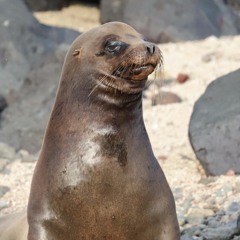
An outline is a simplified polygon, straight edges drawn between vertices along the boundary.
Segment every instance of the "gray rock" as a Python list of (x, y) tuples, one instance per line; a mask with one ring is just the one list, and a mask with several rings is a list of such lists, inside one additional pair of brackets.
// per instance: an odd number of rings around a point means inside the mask
[(184, 233), (181, 237), (181, 240), (193, 240), (195, 239), (191, 237), (191, 235), (190, 237), (188, 233)]
[(234, 235), (238, 235), (240, 232), (240, 225), (238, 220), (237, 219), (234, 221), (228, 222), (227, 224), (223, 226), (219, 226), (216, 228), (208, 228), (203, 231), (202, 234), (205, 240), (226, 240), (231, 239)]
[(16, 157), (16, 153), (15, 149), (8, 145), (2, 142), (0, 142), (0, 172), (4, 170), (7, 165)]
[(4, 201), (1, 201), (0, 199), (0, 210), (4, 209), (5, 208), (9, 207), (9, 203), (8, 203)]
[(239, 193), (240, 191), (240, 179), (237, 181), (236, 182), (233, 186), (233, 190), (235, 193)]
[(10, 160), (9, 159), (1, 158), (0, 159), (0, 171), (1, 173), (10, 162)]
[(57, 83), (61, 73), (61, 69), (64, 59), (64, 57), (69, 45), (79, 34), (78, 32), (71, 30), (46, 26), (39, 23), (25, 5), (22, 0), (0, 0), (0, 57), (1, 61), (0, 64), (0, 93), (4, 96), (8, 96), (10, 91), (17, 91), (17, 97), (1, 115), (0, 140), (14, 146), (16, 150), (25, 149), (31, 152), (37, 152), (40, 148), (43, 135), (56, 93)]
[[(2, 129), (0, 129), (0, 139), (15, 147), (17, 151), (21, 149), (25, 149), (31, 153), (35, 153), (39, 151), (44, 133), (54, 100), (56, 92), (58, 79), (61, 72), (61, 68), (64, 58), (60, 60), (54, 53), (52, 57), (45, 58), (45, 63), (37, 70), (31, 71), (31, 72), (25, 81), (19, 92), (20, 98), (5, 110), (2, 115)], [(66, 48), (61, 49), (66, 53)]]
[(210, 217), (212, 218), (208, 218), (207, 223), (208, 223), (208, 227), (213, 228), (217, 228), (219, 225), (219, 221), (214, 217)]
[(182, 212), (177, 211), (179, 212), (177, 213), (179, 226), (184, 226), (186, 223), (186, 219), (184, 215), (183, 216)]
[(0, 198), (6, 194), (10, 189), (9, 187), (5, 186), (0, 186)]
[(179, 188), (174, 188), (172, 189), (175, 200), (182, 199), (183, 197), (183, 193), (182, 188), (178, 187)]
[(46, 56), (53, 54), (59, 43), (71, 43), (75, 37), (80, 34), (76, 32), (76, 31), (46, 26), (41, 24), (35, 19), (22, 0), (0, 0), (0, 71), (1, 72), (0, 79), (0, 93), (6, 96), (11, 89), (17, 90), (21, 87), (26, 76), (30, 70), (34, 68), (37, 69), (44, 61)]
[(36, 154), (32, 155), (34, 154), (28, 154), (30, 153), (25, 150), (20, 150), (18, 153), (19, 157), (21, 158), (21, 162), (36, 162), (38, 158), (38, 155)]
[(16, 152), (14, 148), (2, 142), (0, 142), (0, 158), (6, 159), (10, 159), (11, 160), (15, 158), (16, 154)]
[(219, 78), (210, 84), (203, 95), (199, 98), (194, 107), (189, 126), (189, 135), (190, 141), (196, 156), (202, 165), (208, 175), (218, 175), (226, 173), (227, 171), (231, 169), (236, 173), (240, 173), (240, 114), (240, 70), (236, 70), (236, 71)]
[(230, 213), (240, 212), (240, 203), (238, 202), (232, 202), (228, 207), (227, 212)]
[(7, 107), (7, 103), (5, 98), (0, 94), (0, 113)]
[[(206, 222), (207, 226), (202, 232), (201, 235), (207, 240), (228, 240), (232, 239), (233, 236), (239, 235), (240, 231), (240, 218), (239, 213), (236, 212), (232, 214), (229, 212), (219, 211), (218, 213), (211, 217), (207, 218)], [(237, 208), (236, 207), (234, 203), (234, 206), (232, 210)]]
[[(202, 237), (200, 235), (202, 231), (202, 227), (201, 223), (200, 225), (194, 225), (188, 224), (185, 226), (183, 227), (185, 228), (183, 232), (182, 231), (183, 236), (186, 235), (189, 237), (191, 236), (192, 238), (189, 239), (202, 239)], [(206, 227), (205, 225), (204, 227)]]
[(29, 8), (33, 11), (41, 11), (54, 9), (58, 9), (62, 7), (66, 4), (67, 0), (37, 0), (39, 1), (33, 0), (25, 0), (26, 3)]
[(204, 222), (204, 218), (207, 217), (214, 215), (214, 214), (213, 210), (209, 209), (206, 209), (194, 207), (195, 208), (190, 208), (186, 216), (187, 222), (190, 224), (200, 224)]
[(207, 185), (211, 185), (209, 184), (216, 182), (217, 178), (218, 177), (214, 177), (210, 176), (208, 177), (202, 177), (199, 182), (200, 183)]
[(191, 208), (193, 199), (195, 199), (191, 196), (190, 196), (186, 198), (185, 197), (183, 204), (182, 205), (182, 209), (185, 213)]
[(232, 186), (228, 184), (224, 184), (215, 192), (216, 198), (220, 197), (221, 200), (224, 196), (226, 196), (232, 194)]
[(221, 1), (217, 0), (206, 1), (208, 0), (197, 1), (187, 0), (183, 1), (171, 0), (151, 0), (147, 1), (143, 0), (101, 0), (101, 15), (100, 19), (102, 23), (110, 21), (122, 21), (131, 25), (150, 40), (156, 42), (165, 42), (181, 40), (191, 40), (205, 38), (211, 35), (217, 35), (215, 36), (237, 34), (240, 30), (237, 21), (239, 19), (238, 15), (233, 13), (232, 10)]

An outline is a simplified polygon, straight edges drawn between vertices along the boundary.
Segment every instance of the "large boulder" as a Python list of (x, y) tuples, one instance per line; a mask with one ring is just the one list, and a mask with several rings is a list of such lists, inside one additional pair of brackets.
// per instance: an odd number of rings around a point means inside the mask
[(29, 71), (33, 69), (36, 69), (43, 64), (46, 56), (53, 54), (60, 43), (71, 43), (75, 37), (79, 35), (79, 33), (75, 31), (62, 28), (49, 27), (41, 24), (35, 19), (22, 0), (0, 0), (0, 73), (1, 71), (0, 80), (0, 94), (6, 96), (10, 90), (19, 90), (25, 79)]
[(67, 0), (35, 0), (25, 0), (26, 3), (29, 8), (34, 11), (44, 11), (54, 9), (59, 9), (65, 5), (67, 1)]
[(236, 173), (240, 174), (240, 69), (216, 80), (209, 85), (204, 93), (195, 104), (189, 126), (189, 136), (191, 144), (196, 155), (208, 175), (218, 175), (226, 173), (228, 170), (232, 170)]
[[(74, 2), (73, 0), (25, 0), (26, 3), (29, 8), (33, 11), (41, 11), (52, 10), (61, 9), (61, 8), (70, 4)], [(82, 2), (87, 2), (89, 4), (99, 4), (100, 0), (89, 0), (85, 1), (83, 0)], [(78, 2), (81, 2), (81, 1), (82, 0), (78, 0)], [(75, 2), (77, 2), (76, 0)]]
[(53, 104), (64, 58), (67, 50), (69, 46), (61, 44), (57, 50), (51, 56), (45, 57), (45, 63), (37, 69), (31, 70), (26, 77), (24, 82), (15, 97), (15, 101), (7, 108), (3, 112), (1, 116), (0, 140), (7, 143), (15, 148), (16, 150), (25, 149), (31, 153), (35, 153), (39, 151), (47, 123)]
[(59, 79), (64, 58), (69, 45), (80, 33), (68, 29), (52, 27), (40, 24), (33, 16), (22, 0), (0, 0), (0, 87), (0, 95), (7, 99), (8, 105), (1, 114), (0, 123), (0, 141), (5, 142), (14, 147), (18, 150), (23, 148), (32, 152), (37, 152), (40, 148), (41, 142), (54, 99), (56, 91), (58, 79)]
[(221, 1), (217, 0), (203, 0), (199, 1), (191, 0), (180, 1), (174, 0), (130, 0), (101, 0), (101, 22), (104, 23), (110, 21), (122, 21), (131, 25), (151, 41), (158, 42), (164, 42), (182, 40), (192, 40), (205, 38), (210, 35), (220, 36), (221, 35), (233, 35), (239, 33), (240, 30), (239, 19), (238, 15), (233, 13), (232, 9)]

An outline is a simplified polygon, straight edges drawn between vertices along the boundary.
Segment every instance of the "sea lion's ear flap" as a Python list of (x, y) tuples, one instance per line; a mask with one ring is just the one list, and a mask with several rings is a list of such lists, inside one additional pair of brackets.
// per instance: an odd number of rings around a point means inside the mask
[(73, 54), (71, 54), (75, 57), (79, 58), (81, 54), (81, 48), (74, 50)]

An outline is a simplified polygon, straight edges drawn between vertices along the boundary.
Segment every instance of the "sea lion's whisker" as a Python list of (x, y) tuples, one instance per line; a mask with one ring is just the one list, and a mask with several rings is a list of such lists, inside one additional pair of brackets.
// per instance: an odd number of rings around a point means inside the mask
[[(161, 102), (160, 101), (162, 97), (161, 94), (162, 80), (161, 82), (160, 72), (162, 72), (163, 62), (162, 54), (161, 56), (156, 67), (154, 71), (154, 78), (152, 82), (154, 83), (153, 94), (153, 96), (156, 96), (157, 100), (157, 102)], [(160, 84), (158, 85), (156, 80), (158, 79), (160, 80)]]
[(140, 66), (143, 65), (144, 60), (143, 62), (143, 56), (141, 52), (139, 52), (140, 58), (139, 66), (140, 64)]
[(122, 59), (122, 60), (117, 66), (114, 70), (113, 72), (116, 73), (118, 71), (120, 71), (121, 75), (119, 76), (122, 77), (122, 73), (123, 74), (126, 67), (121, 63), (125, 62), (129, 62), (128, 61), (131, 57), (131, 55), (129, 55), (124, 59)]
[(89, 98), (93, 92), (103, 83), (106, 78), (107, 80), (107, 75), (104, 75), (99, 81), (97, 84), (91, 91), (88, 95)]

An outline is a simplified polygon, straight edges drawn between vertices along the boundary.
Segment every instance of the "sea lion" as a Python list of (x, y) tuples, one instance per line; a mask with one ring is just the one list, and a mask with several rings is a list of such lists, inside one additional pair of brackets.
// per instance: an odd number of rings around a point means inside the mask
[(118, 22), (111, 22), (93, 29), (79, 36), (73, 43), (65, 59), (55, 103), (49, 120), (40, 154), (33, 177), (28, 206), (28, 240), (160, 240), (176, 240), (180, 239), (179, 227), (176, 215), (174, 199), (163, 172), (154, 156), (144, 124), (142, 113), (142, 93), (149, 75), (161, 61), (161, 52), (157, 46), (143, 40), (142, 36), (131, 27), (126, 24)]

